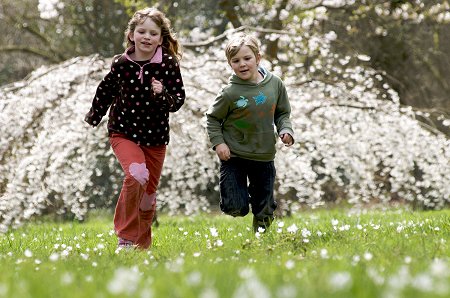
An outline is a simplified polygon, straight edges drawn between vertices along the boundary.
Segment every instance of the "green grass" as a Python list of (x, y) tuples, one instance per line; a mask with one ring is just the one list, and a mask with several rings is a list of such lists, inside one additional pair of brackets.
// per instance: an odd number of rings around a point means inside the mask
[(278, 218), (268, 232), (259, 236), (250, 231), (251, 217), (233, 218), (223, 215), (201, 215), (190, 217), (178, 217), (160, 216), (160, 226), (153, 231), (154, 237), (152, 249), (145, 251), (116, 251), (116, 238), (112, 230), (112, 216), (92, 216), (84, 223), (75, 222), (65, 223), (48, 221), (34, 222), (0, 236), (0, 297), (200, 297), (204, 298), (225, 297), (287, 297), (409, 297), (450, 297), (450, 210), (428, 212), (394, 211), (371, 211), (356, 213), (340, 210), (304, 211), (294, 217)]

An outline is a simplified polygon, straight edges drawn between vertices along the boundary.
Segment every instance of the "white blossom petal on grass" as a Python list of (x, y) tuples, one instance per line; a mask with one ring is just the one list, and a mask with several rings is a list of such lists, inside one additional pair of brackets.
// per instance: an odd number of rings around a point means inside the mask
[(338, 291), (348, 289), (352, 284), (352, 278), (349, 272), (344, 271), (342, 272), (336, 272), (330, 275), (328, 282), (329, 285), (333, 291)]
[(61, 284), (64, 285), (68, 285), (72, 283), (73, 283), (74, 279), (74, 277), (72, 273), (68, 272), (64, 272), (61, 276)]
[(372, 267), (368, 267), (370, 268), (367, 268), (367, 276), (373, 281), (375, 285), (380, 286), (381, 286), (384, 284), (385, 280), (384, 276), (382, 274), (381, 275), (379, 271)]
[(108, 292), (115, 295), (127, 295), (134, 294), (139, 287), (139, 283), (141, 279), (141, 276), (137, 267), (128, 268), (124, 267), (118, 267), (115, 271), (110, 281), (108, 282), (107, 287)]
[(176, 258), (178, 259), (168, 261), (165, 263), (165, 267), (168, 271), (177, 273), (182, 271), (183, 267), (183, 266), (185, 262), (184, 258), (180, 257)]
[(59, 254), (55, 252), (56, 253), (52, 253), (49, 257), (49, 260), (53, 262), (57, 261), (58, 259), (59, 261), (60, 256)]
[(188, 274), (187, 274), (186, 278), (186, 282), (187, 284), (195, 286), (200, 284), (202, 280), (202, 276), (201, 272), (197, 271), (194, 271)]
[(27, 249), (24, 251), (24, 253), (25, 257), (30, 258), (34, 255), (33, 254), (31, 250)]
[(7, 297), (8, 291), (8, 285), (6, 284), (0, 283), (0, 297)]
[(372, 253), (368, 252), (365, 252), (364, 254), (364, 258), (367, 262), (368, 261), (372, 260), (373, 256)]
[(430, 265), (430, 273), (434, 276), (436, 277), (447, 278), (450, 276), (450, 268), (448, 262), (442, 259), (434, 259)]
[(200, 292), (199, 298), (219, 298), (220, 296), (220, 295), (217, 289), (210, 286), (209, 286), (205, 288)]
[(435, 288), (433, 279), (430, 275), (425, 273), (421, 273), (412, 278), (411, 282), (411, 286), (421, 291), (422, 292), (433, 292), (434, 288)]
[(327, 249), (321, 249), (320, 251), (320, 255), (322, 259), (328, 259), (329, 257)]
[(93, 282), (94, 279), (92, 275), (88, 275), (86, 276), (85, 277), (85, 281), (88, 282)]
[(276, 297), (279, 298), (292, 298), (299, 297), (297, 290), (297, 288), (293, 285), (283, 285), (279, 287), (276, 292)]
[(234, 292), (232, 298), (240, 298), (244, 297), (249, 298), (268, 298), (272, 297), (270, 293), (270, 289), (263, 283), (259, 279), (253, 270), (244, 269), (240, 275), (243, 280), (238, 286)]
[(155, 297), (154, 292), (151, 288), (147, 287), (143, 289), (140, 292), (138, 297), (141, 298), (151, 298)]
[(387, 283), (388, 287), (390, 290), (399, 291), (403, 290), (406, 286), (408, 286), (410, 282), (411, 276), (409, 272), (409, 268), (406, 266), (401, 266), (398, 270), (397, 272), (392, 275), (387, 277)]
[(210, 233), (212, 237), (218, 237), (218, 232), (216, 228), (215, 227), (211, 227), (210, 229)]
[(289, 260), (285, 262), (285, 265), (286, 269), (293, 269), (295, 266), (295, 262), (293, 260)]
[(405, 256), (404, 260), (405, 264), (410, 264), (412, 260), (413, 259), (409, 256)]
[(293, 224), (287, 228), (287, 231), (292, 234), (295, 234), (298, 230), (299, 229), (296, 224)]

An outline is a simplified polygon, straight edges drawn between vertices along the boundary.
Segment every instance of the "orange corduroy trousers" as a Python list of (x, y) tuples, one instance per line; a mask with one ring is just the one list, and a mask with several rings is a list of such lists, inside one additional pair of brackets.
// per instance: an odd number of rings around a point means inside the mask
[(152, 234), (151, 230), (152, 222), (156, 209), (156, 193), (160, 178), (165, 157), (166, 149), (166, 145), (156, 146), (141, 146), (119, 134), (112, 134), (110, 137), (110, 142), (112, 149), (120, 164), (124, 172), (125, 176), (122, 187), (115, 210), (114, 219), (114, 225), (115, 231), (118, 237), (131, 241), (139, 248), (145, 249), (151, 246), (152, 238)]

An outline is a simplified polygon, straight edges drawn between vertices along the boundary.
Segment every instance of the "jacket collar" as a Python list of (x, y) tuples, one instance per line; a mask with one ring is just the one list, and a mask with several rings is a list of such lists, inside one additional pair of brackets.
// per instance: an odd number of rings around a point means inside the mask
[[(156, 63), (158, 64), (162, 62), (162, 47), (160, 46), (158, 46), (155, 52), (155, 53), (149, 62), (150, 63)], [(124, 54), (125, 57), (130, 61), (135, 62), (135, 61), (131, 59), (130, 54), (134, 52), (135, 50), (135, 46), (130, 46), (132, 47), (127, 48)]]
[(129, 53), (133, 53), (135, 49), (133, 45), (125, 51), (124, 55), (127, 60), (137, 65), (140, 69), (138, 77), (138, 80), (139, 78), (142, 85), (144, 82), (143, 70), (144, 66), (149, 65), (147, 64), (155, 63), (160, 64), (162, 61), (162, 50), (161, 46), (158, 46), (155, 53), (149, 62), (148, 62), (141, 66), (141, 65), (130, 58)]

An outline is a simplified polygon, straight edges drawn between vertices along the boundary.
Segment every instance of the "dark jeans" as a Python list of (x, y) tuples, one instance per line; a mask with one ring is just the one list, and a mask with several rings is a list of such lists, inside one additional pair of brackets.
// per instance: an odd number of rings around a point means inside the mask
[(266, 162), (249, 160), (235, 157), (233, 157), (227, 161), (221, 161), (220, 170), (220, 207), (223, 212), (232, 216), (245, 216), (250, 212), (249, 205), (251, 206), (252, 212), (256, 218), (261, 219), (273, 218), (273, 214), (277, 206), (273, 196), (276, 171), (273, 161)]

